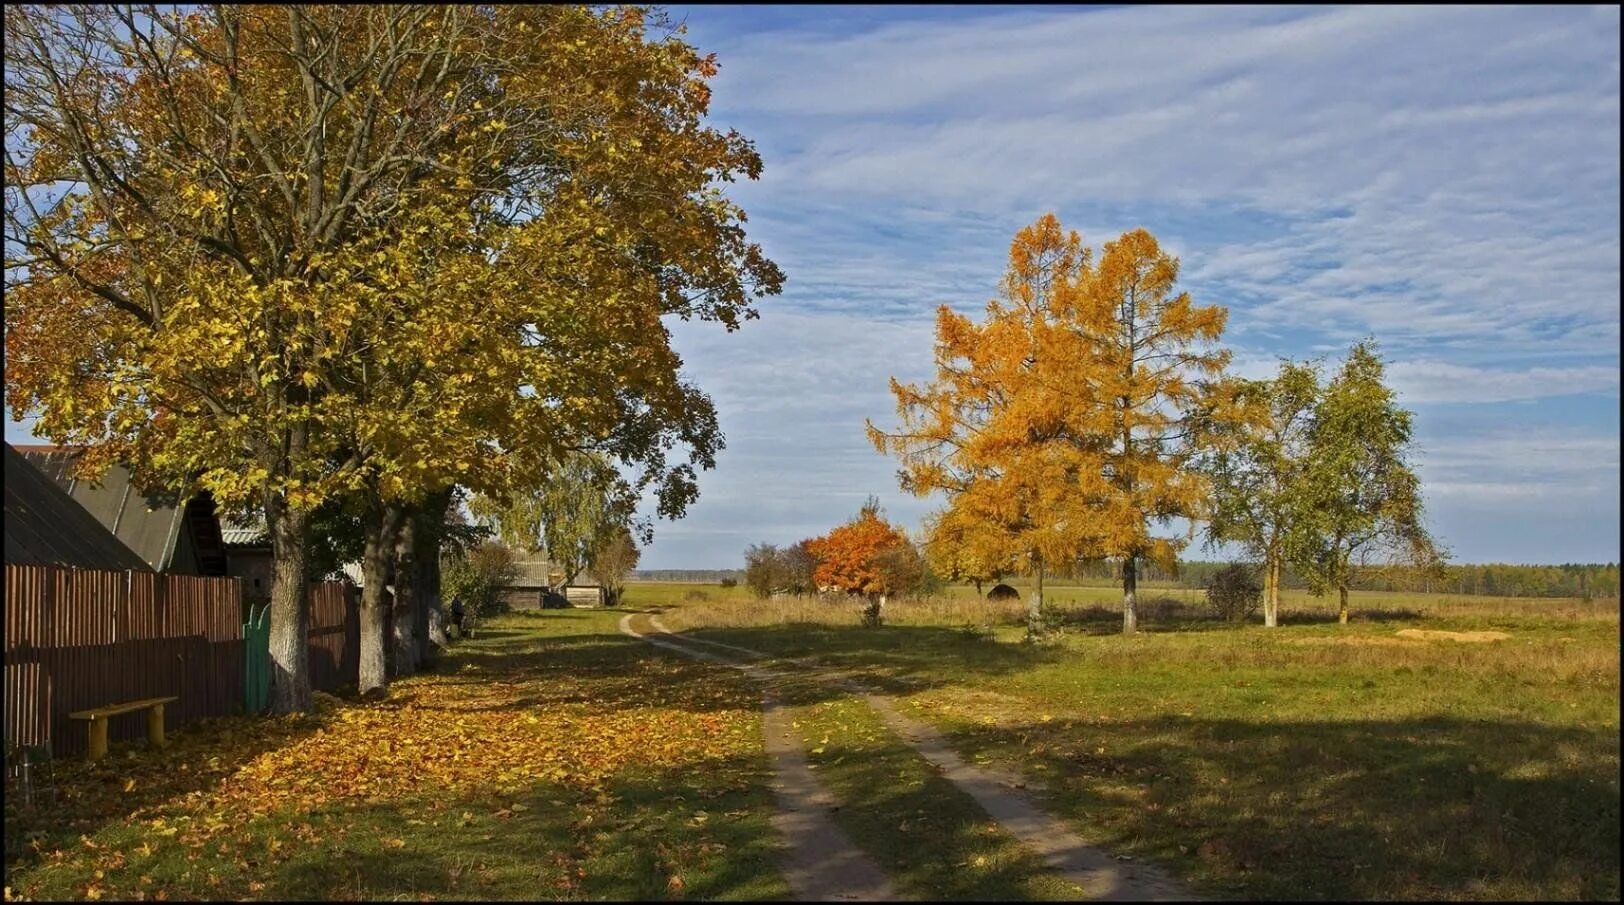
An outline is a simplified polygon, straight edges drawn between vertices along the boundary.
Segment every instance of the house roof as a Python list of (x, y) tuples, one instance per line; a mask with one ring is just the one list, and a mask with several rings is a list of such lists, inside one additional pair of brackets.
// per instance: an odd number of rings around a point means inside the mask
[(269, 546), (270, 544), (265, 525), (262, 519), (255, 519), (250, 523), (240, 522), (230, 519), (223, 519), (221, 523), (221, 536), (224, 544), (232, 546)]
[(135, 485), (129, 468), (115, 463), (95, 482), (75, 477), (74, 466), (83, 449), (18, 443), (16, 451), (156, 571), (211, 575), (226, 575), (226, 566), (213, 499), (206, 491), (184, 501), (172, 492), (143, 490)]
[(18, 449), (6, 443), (4, 464), (4, 559), (5, 563), (62, 565), (96, 569), (154, 571), (151, 565), (104, 526), (85, 508), (75, 501), (59, 483), (38, 468)]
[[(548, 560), (515, 561), (515, 576), (506, 587), (520, 589), (549, 587), (551, 576), (556, 575), (562, 576), (562, 570), (555, 566)], [(593, 588), (599, 585), (584, 571), (568, 586), (580, 588)]]
[(142, 492), (133, 485), (131, 473), (122, 465), (112, 465), (96, 484), (74, 477), (72, 468), (81, 450), (43, 445), (18, 445), (16, 449), (86, 511), (154, 569), (164, 572), (170, 568), (183, 524), (183, 505), (171, 494)]

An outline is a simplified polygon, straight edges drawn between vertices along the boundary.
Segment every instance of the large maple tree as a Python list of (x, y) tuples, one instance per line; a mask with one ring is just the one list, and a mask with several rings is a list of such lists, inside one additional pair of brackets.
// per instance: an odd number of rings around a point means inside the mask
[[(369, 498), (382, 552), (391, 507), (410, 507), (454, 483), (501, 491), (574, 452), (598, 451), (628, 466), (637, 487), (655, 493), (662, 515), (680, 514), (697, 493), (695, 469), (711, 466), (722, 439), (709, 398), (682, 379), (663, 319), (700, 317), (735, 329), (783, 276), (742, 231), (743, 212), (720, 191), (722, 182), (760, 175), (760, 159), (746, 138), (703, 125), (715, 64), (641, 9), (525, 6), (202, 6), (186, 10), (137, 5), (6, 9), (7, 398), (15, 414), (36, 414), (39, 431), (57, 442), (88, 446), (87, 471), (119, 458), (177, 487), (208, 489), (227, 506), (264, 509), (273, 544), (272, 620), (273, 704), (279, 711), (308, 707), (305, 586), (310, 513), (327, 498), (355, 493)], [(384, 642), (384, 621), (372, 605), (364, 638), (370, 654)], [(383, 683), (375, 656), (363, 684)]]

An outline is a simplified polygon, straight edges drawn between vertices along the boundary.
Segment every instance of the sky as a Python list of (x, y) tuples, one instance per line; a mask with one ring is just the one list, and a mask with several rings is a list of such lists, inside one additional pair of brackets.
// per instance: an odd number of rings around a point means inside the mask
[[(786, 544), (830, 530), (875, 494), (891, 519), (911, 529), (942, 499), (915, 499), (897, 490), (895, 461), (873, 452), (863, 421), (896, 424), (887, 378), (918, 382), (932, 376), (933, 313), (940, 304), (977, 316), (996, 291), (1015, 231), (1051, 210), (1093, 247), (1142, 225), (1182, 260), (1180, 288), (1230, 311), (1224, 340), (1242, 376), (1268, 377), (1281, 357), (1339, 359), (1361, 337), (1377, 339), (1401, 402), (1415, 413), (1415, 454), (1432, 530), (1462, 563), (1620, 560), (1620, 21), (1617, 7), (768, 7), (674, 6), (692, 45), (718, 56), (710, 123), (752, 138), (765, 163), (761, 180), (727, 187), (749, 214), (748, 233), (787, 274), (786, 288), (736, 333), (708, 323), (670, 323), (687, 375), (713, 396), (728, 443), (684, 520), (658, 521), (641, 569), (738, 568), (750, 543)], [(27, 430), (7, 421), (7, 439), (26, 438)]]

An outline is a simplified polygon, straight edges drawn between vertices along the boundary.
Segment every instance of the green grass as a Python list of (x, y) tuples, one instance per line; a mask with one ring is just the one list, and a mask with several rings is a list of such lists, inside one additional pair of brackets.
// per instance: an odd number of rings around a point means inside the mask
[(757, 691), (728, 670), (679, 661), (615, 632), (618, 611), (565, 611), (492, 621), (431, 673), (397, 682), (384, 703), (327, 700), (315, 715), (267, 720), (219, 719), (174, 732), (165, 752), (124, 745), (102, 763), (56, 763), (57, 807), (24, 809), (8, 794), (5, 825), (7, 898), (332, 899), (783, 899), (789, 890), (776, 869), (769, 768), (761, 746)]
[[(900, 706), (941, 728), (964, 757), (1026, 775), (1030, 792), (1109, 851), (1163, 864), (1205, 896), (1284, 899), (1616, 899), (1619, 895), (1619, 624), (1617, 603), (1356, 594), (1354, 623), (1339, 627), (1324, 602), (1287, 598), (1285, 625), (1273, 630), (1212, 622), (1170, 594), (1147, 605), (1143, 634), (1121, 637), (1109, 587), (1055, 608), (1064, 632), (1050, 645), (1021, 644), (1021, 605), (994, 606), (962, 594), (934, 601), (893, 603), (882, 629), (859, 628), (855, 606), (814, 601), (755, 601), (740, 587), (630, 584), (626, 606), (659, 608), (668, 627), (779, 654), (809, 657), (898, 696)], [(432, 672), (399, 682), (381, 703), (325, 698), (316, 713), (295, 718), (214, 720), (176, 732), (164, 752), (121, 744), (105, 762), (55, 764), (56, 805), (27, 809), (8, 794), (5, 815), (6, 885), (11, 898), (364, 899), (784, 898), (789, 891), (775, 868), (768, 765), (760, 741), (759, 690), (733, 670), (683, 659), (618, 634), (619, 610), (568, 610), (493, 619)], [(1057, 899), (1070, 892), (885, 727), (863, 703), (823, 686), (790, 699), (818, 772), (844, 804), (835, 819), (893, 873), (906, 894), (933, 898)], [(1407, 640), (1396, 633), (1407, 628), (1505, 631), (1511, 638), (1484, 644)]]
[[(673, 601), (661, 618), (670, 626), (746, 647), (814, 659), (901, 696), (905, 707), (943, 729), (963, 755), (1023, 772), (1055, 811), (1110, 850), (1165, 863), (1207, 895), (1265, 898), (1617, 899), (1619, 895), (1619, 629), (1617, 602), (1538, 601), (1376, 595), (1355, 599), (1356, 621), (1336, 626), (1330, 613), (1295, 601), (1280, 629), (1214, 623), (1174, 604), (1135, 637), (1118, 635), (1119, 616), (1087, 603), (1058, 608), (1065, 631), (1052, 646), (1022, 645), (1018, 610), (966, 600), (893, 606), (890, 626), (866, 631), (839, 605), (787, 602)], [(1405, 628), (1504, 631), (1510, 639), (1482, 644), (1408, 640), (1395, 634)]]
[(792, 720), (806, 744), (814, 771), (842, 804), (833, 817), (847, 834), (893, 876), (903, 894), (927, 900), (972, 900), (991, 901), (1076, 899), (1082, 891), (1050, 870), (912, 748), (898, 738), (865, 703), (849, 696), (795, 707)]

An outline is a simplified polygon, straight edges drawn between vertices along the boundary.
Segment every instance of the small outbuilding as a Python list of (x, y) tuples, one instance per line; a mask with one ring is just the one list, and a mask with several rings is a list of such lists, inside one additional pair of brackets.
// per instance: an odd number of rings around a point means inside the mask
[(601, 587), (583, 576), (578, 576), (575, 582), (563, 587), (564, 573), (546, 559), (515, 563), (517, 575), (506, 587), (503, 596), (511, 609), (518, 610), (535, 610), (555, 607), (560, 597), (572, 607), (596, 607), (604, 605), (604, 593)]

